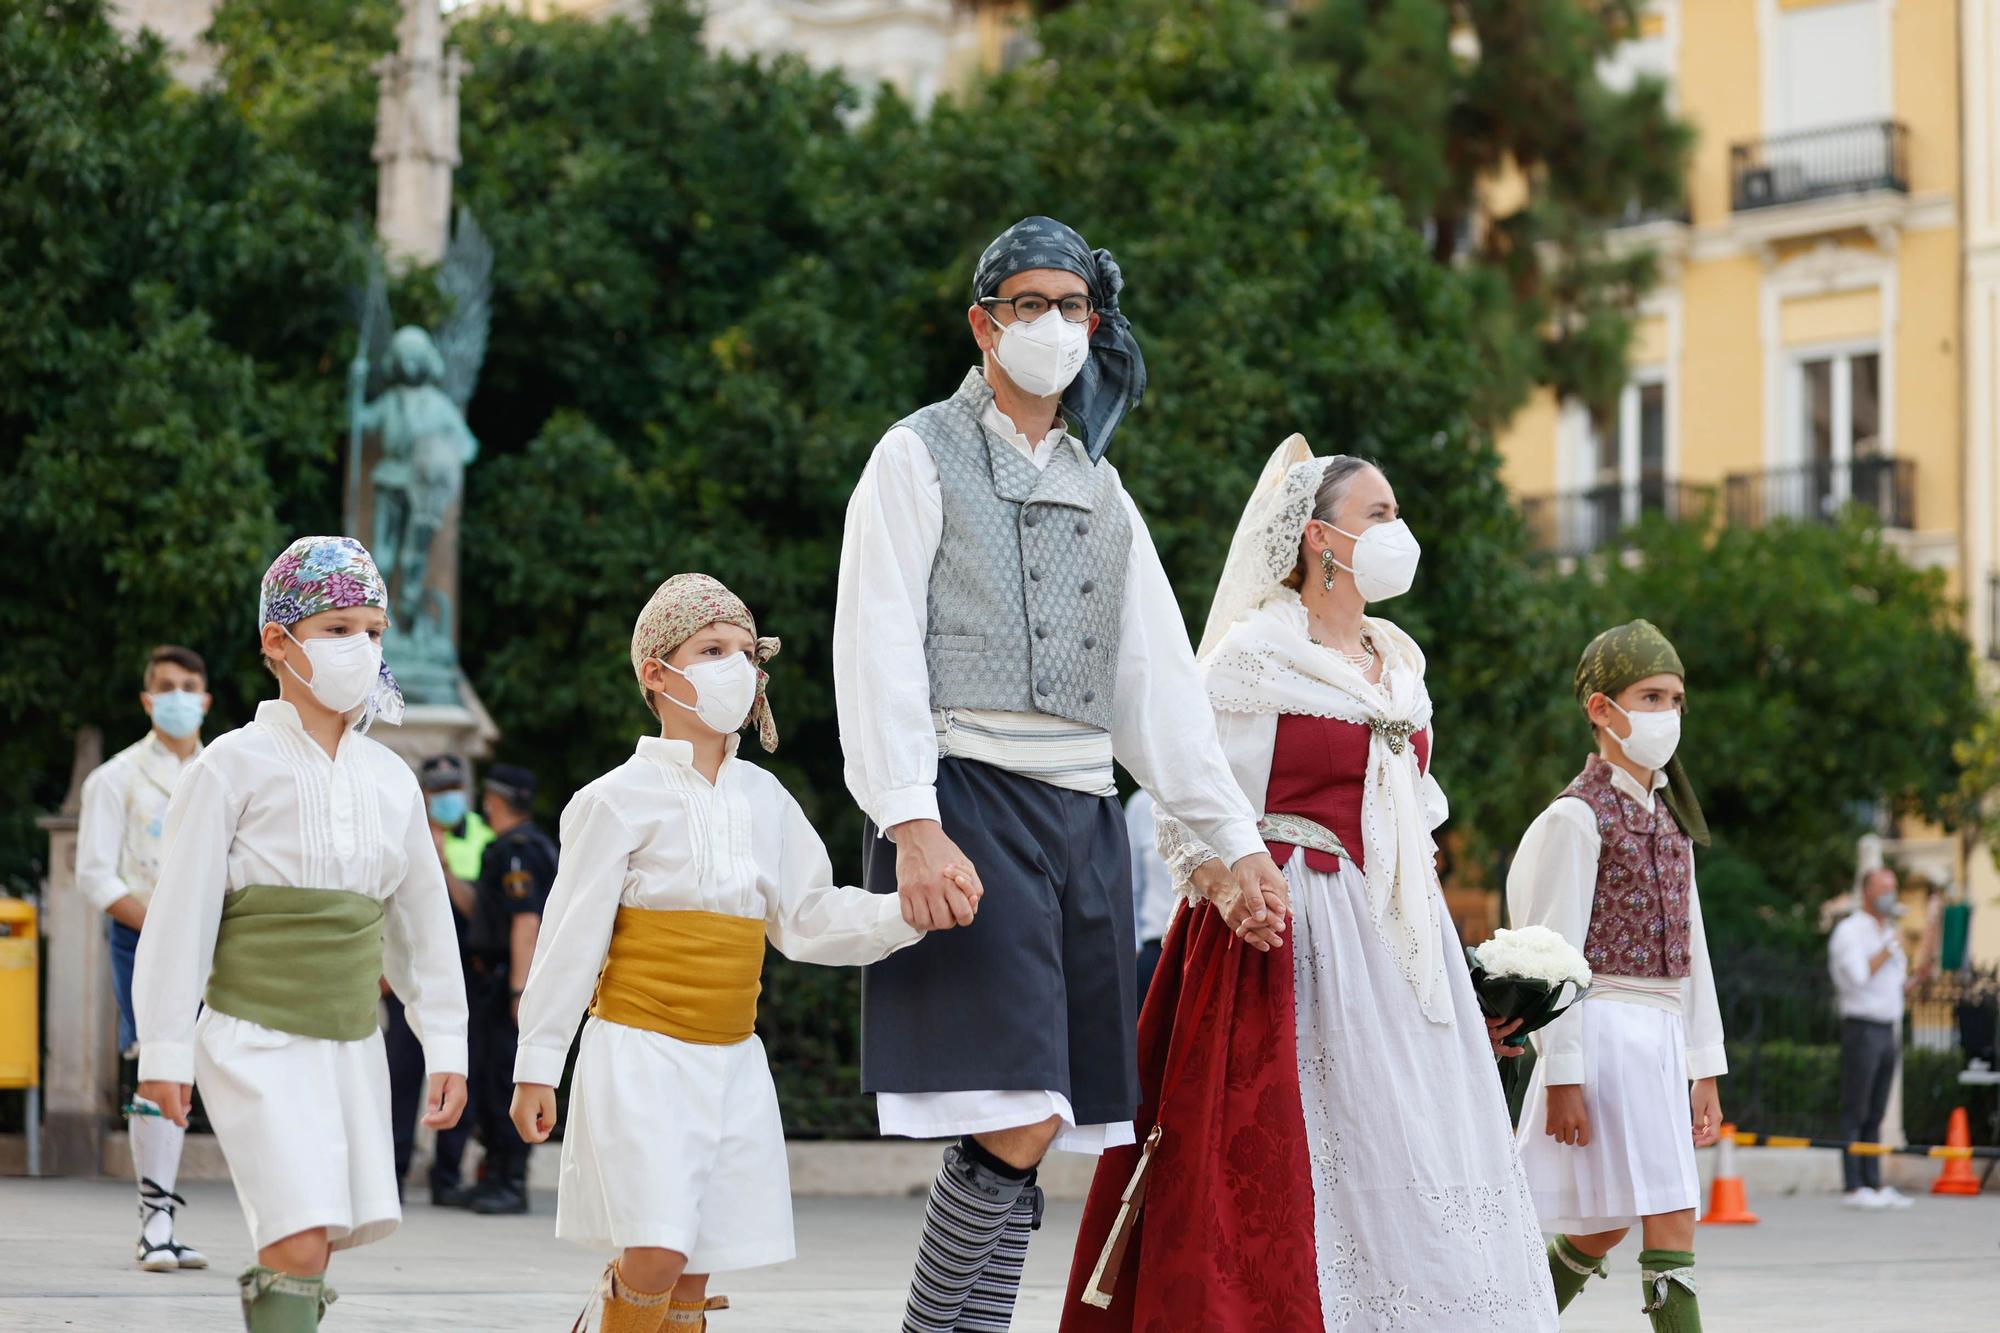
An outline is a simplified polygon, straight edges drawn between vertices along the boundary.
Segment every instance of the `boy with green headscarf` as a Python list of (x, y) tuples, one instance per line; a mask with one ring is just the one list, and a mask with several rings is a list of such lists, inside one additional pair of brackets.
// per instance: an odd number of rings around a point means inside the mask
[(1636, 620), (1597, 635), (1579, 661), (1573, 687), (1598, 745), (1582, 772), (1529, 828), (1509, 873), (1508, 901), (1512, 925), (1550, 927), (1582, 951), (1594, 974), (1590, 992), (1536, 1038), (1540, 1057), (1524, 1103), (1518, 1142), (1543, 1226), (1556, 1233), (1548, 1252), (1559, 1306), (1566, 1306), (1633, 1225), (1641, 1225), (1644, 1308), (1656, 1333), (1695, 1333), (1700, 1327), (1691, 1249), (1700, 1191), (1693, 1149), (1716, 1142), (1722, 1122), (1715, 1078), (1726, 1071), (1721, 1024), (1693, 872), (1693, 845), (1710, 839), (1678, 752), (1686, 672), (1670, 641), (1648, 621)]

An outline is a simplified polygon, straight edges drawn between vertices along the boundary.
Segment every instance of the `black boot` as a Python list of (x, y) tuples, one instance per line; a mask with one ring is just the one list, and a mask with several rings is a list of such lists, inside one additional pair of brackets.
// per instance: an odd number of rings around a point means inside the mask
[(473, 1195), (467, 1205), (474, 1214), (491, 1216), (527, 1214), (529, 1206), (525, 1177), (525, 1160), (490, 1163), (485, 1182)]

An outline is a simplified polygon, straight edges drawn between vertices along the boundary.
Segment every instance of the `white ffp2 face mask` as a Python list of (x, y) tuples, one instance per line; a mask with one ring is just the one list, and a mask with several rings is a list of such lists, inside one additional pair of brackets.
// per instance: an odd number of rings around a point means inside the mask
[(1357, 590), (1365, 602), (1373, 603), (1390, 599), (1407, 592), (1412, 585), (1421, 554), (1421, 546), (1404, 521), (1399, 519), (1392, 522), (1374, 525), (1357, 534), (1328, 525), (1335, 532), (1355, 538), (1353, 565), (1342, 565), (1336, 557), (1334, 563), (1354, 576)]
[(1678, 709), (1632, 713), (1607, 697), (1607, 702), (1627, 718), (1631, 731), (1629, 738), (1618, 738), (1615, 732), (1609, 732), (1629, 759), (1642, 768), (1656, 771), (1665, 767), (1676, 752), (1681, 733), (1682, 716)]
[(725, 659), (699, 663), (685, 670), (660, 660), (662, 667), (688, 680), (695, 690), (696, 704), (688, 705), (663, 693), (661, 697), (694, 714), (704, 725), (721, 734), (732, 734), (742, 729), (756, 700), (758, 670), (745, 653), (736, 653)]
[(313, 668), (312, 678), (308, 681), (286, 662), (285, 667), (309, 689), (319, 703), (333, 712), (346, 714), (365, 702), (379, 677), (382, 663), (381, 645), (366, 633), (300, 640), (286, 627), (282, 627), (289, 638), (303, 649)]
[(1064, 391), (1080, 371), (1088, 355), (1089, 325), (1064, 319), (1059, 310), (1053, 308), (1032, 322), (1018, 320), (1001, 328), (994, 355), (1010, 379), (1024, 392), (1039, 398), (1055, 397)]

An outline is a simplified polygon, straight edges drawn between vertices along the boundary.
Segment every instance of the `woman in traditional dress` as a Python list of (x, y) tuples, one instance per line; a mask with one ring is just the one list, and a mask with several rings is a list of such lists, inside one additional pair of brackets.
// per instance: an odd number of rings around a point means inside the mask
[(1112, 1330), (1309, 1333), (1317, 1329), (1550, 1330), (1557, 1320), (1545, 1254), (1492, 1060), (1499, 1037), (1482, 1018), (1436, 879), (1433, 833), (1447, 806), (1429, 767), (1433, 737), (1423, 655), (1412, 639), (1365, 607), (1409, 589), (1419, 553), (1381, 471), (1356, 457), (1315, 458), (1296, 435), (1268, 463), (1236, 533), (1199, 653), (1221, 740), (1290, 888), (1290, 948), (1259, 920), (1210, 851), (1183, 828), (1163, 820), (1160, 843), (1183, 894), (1139, 1027), (1145, 1145), (1105, 1155), (1085, 1210), (1062, 1326), (1066, 1333)]

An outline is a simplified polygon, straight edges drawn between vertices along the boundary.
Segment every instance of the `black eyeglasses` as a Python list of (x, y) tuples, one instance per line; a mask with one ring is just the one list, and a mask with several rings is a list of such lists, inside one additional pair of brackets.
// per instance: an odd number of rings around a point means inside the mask
[(1007, 306), (1016, 321), (1032, 322), (1042, 317), (1052, 308), (1059, 310), (1063, 319), (1073, 323), (1087, 322), (1094, 310), (1091, 298), (1084, 294), (1075, 294), (1057, 298), (1038, 293), (1022, 293), (1012, 298), (990, 297), (980, 299), (979, 303), (990, 312), (997, 306)]

